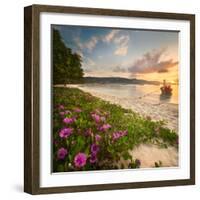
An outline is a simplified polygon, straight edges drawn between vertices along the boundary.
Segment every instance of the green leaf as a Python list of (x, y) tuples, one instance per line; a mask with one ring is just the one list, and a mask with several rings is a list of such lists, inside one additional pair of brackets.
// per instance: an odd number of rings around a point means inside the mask
[(131, 161), (132, 157), (128, 152), (124, 152), (122, 155), (123, 159), (126, 160), (130, 159)]
[(64, 172), (64, 166), (60, 164), (57, 166), (57, 171), (60, 172)]

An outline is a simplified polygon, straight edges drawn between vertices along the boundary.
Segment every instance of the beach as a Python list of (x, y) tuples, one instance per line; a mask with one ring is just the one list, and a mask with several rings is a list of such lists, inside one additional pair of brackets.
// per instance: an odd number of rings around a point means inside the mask
[[(82, 84), (77, 85), (73, 84), (74, 85), (67, 85), (67, 87), (73, 88), (77, 88), (94, 96), (102, 99), (111, 103), (119, 105), (126, 109), (130, 109), (140, 114), (141, 116), (150, 118), (154, 121), (162, 120), (166, 122), (165, 126), (170, 129), (175, 131), (178, 135), (178, 104), (166, 102), (150, 100), (153, 96), (147, 96), (143, 95), (136, 98), (126, 97), (123, 95), (113, 95), (113, 93), (107, 94), (109, 93), (105, 93), (99, 92), (93, 87), (87, 87), (87, 85), (80, 85)], [(134, 159), (138, 159), (137, 158), (141, 160), (141, 168), (150, 168), (155, 166), (155, 162), (161, 161), (163, 167), (173, 167), (178, 166), (178, 149), (174, 147), (170, 146), (166, 148), (162, 148), (156, 145), (150, 144), (141, 144), (133, 149), (130, 153)], [(62, 85), (58, 85), (55, 87), (65, 87)], [(126, 165), (126, 161), (122, 161), (120, 162)]]
[(150, 101), (148, 96), (143, 95), (142, 97), (136, 98), (130, 98), (123, 96), (118, 95), (114, 95), (106, 93), (107, 94), (100, 92), (94, 90), (96, 89), (82, 85), (78, 85), (72, 84), (74, 85), (68, 85), (68, 87), (77, 88), (81, 89), (82, 91), (87, 92), (94, 96), (102, 99), (111, 103), (120, 105), (124, 108), (134, 110), (132, 111), (136, 112), (145, 117), (150, 117), (151, 119), (156, 121), (161, 120), (165, 121), (166, 125), (165, 126), (170, 129), (175, 131), (178, 135), (178, 104), (172, 103), (168, 103), (156, 101)]

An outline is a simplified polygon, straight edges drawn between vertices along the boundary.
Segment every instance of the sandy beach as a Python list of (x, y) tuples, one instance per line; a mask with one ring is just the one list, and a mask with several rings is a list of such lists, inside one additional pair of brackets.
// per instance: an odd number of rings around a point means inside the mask
[[(81, 85), (67, 85), (67, 87), (78, 88), (85, 92), (87, 92), (92, 95), (115, 104), (121, 105), (122, 107), (127, 109), (131, 109), (136, 112), (145, 117), (149, 117), (153, 120), (157, 121), (158, 120), (164, 120), (166, 123), (166, 127), (170, 129), (175, 130), (178, 135), (178, 104), (166, 103), (157, 103), (149, 102), (145, 97), (137, 99), (132, 99), (124, 97), (117, 97), (111, 94), (110, 95), (97, 92)], [(163, 167), (169, 167), (178, 166), (178, 151), (175, 147), (161, 148), (157, 146), (149, 144), (141, 144), (130, 152), (135, 159), (137, 158), (141, 160), (141, 167), (145, 168), (154, 167), (155, 162), (161, 161)], [(63, 85), (58, 85), (55, 87), (63, 87)]]
[(128, 109), (132, 109), (135, 113), (136, 112), (145, 117), (151, 117), (152, 120), (163, 120), (166, 122), (166, 126), (170, 129), (175, 130), (178, 135), (178, 104), (166, 103), (153, 103), (148, 100), (145, 96), (141, 98), (133, 99), (128, 98), (124, 97), (117, 97), (111, 94), (110, 95), (97, 92), (89, 88), (85, 87), (81, 85), (68, 85), (68, 87), (73, 87), (78, 88), (95, 96), (109, 102), (120, 105), (124, 108)]
[[(133, 159), (139, 159), (141, 162), (141, 168), (150, 168), (155, 167), (155, 162), (159, 163), (161, 160), (163, 168), (164, 167), (177, 167), (178, 165), (178, 153), (176, 148), (171, 146), (166, 149), (167, 148), (159, 148), (158, 146), (150, 144), (140, 144), (140, 145), (136, 147), (131, 151), (129, 152)], [(118, 164), (117, 164), (120, 168), (120, 166), (123, 162), (123, 165), (127, 167), (128, 166), (128, 162), (122, 158)]]

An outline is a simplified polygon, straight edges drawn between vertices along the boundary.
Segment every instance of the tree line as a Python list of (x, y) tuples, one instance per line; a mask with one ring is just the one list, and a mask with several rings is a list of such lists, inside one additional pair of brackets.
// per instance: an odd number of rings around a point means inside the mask
[(82, 59), (80, 55), (76, 53), (73, 53), (71, 49), (65, 45), (59, 31), (55, 29), (53, 29), (53, 78), (53, 84), (62, 84), (79, 83), (83, 82), (83, 70), (81, 65), (82, 61)]

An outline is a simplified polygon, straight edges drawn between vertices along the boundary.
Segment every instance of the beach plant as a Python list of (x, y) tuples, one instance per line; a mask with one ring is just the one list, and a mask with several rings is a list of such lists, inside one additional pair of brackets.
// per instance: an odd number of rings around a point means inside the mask
[[(78, 89), (72, 88), (56, 88), (55, 86), (53, 93), (53, 159), (53, 172), (59, 172), (70, 171), (118, 169), (123, 168), (138, 168), (141, 166), (141, 162), (140, 158), (134, 158), (130, 152), (138, 145), (144, 143), (153, 143), (166, 146), (170, 145), (174, 146), (178, 146), (177, 142), (178, 138), (177, 134), (173, 131), (164, 127), (164, 122), (160, 121), (155, 122), (148, 118), (143, 117), (129, 109), (125, 109), (118, 105), (107, 102), (93, 96)], [(125, 164), (120, 163), (123, 160)]]
[(162, 167), (162, 161), (158, 160), (160, 161), (154, 163), (156, 168)]

